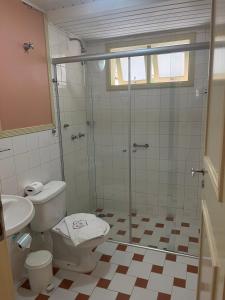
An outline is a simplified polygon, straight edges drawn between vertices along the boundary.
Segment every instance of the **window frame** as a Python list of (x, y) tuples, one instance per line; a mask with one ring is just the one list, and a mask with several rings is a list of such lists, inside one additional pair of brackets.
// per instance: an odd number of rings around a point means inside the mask
[[(136, 89), (159, 88), (184, 87), (193, 86), (194, 84), (194, 51), (186, 52), (186, 56), (189, 52), (188, 71), (188, 81), (162, 82), (150, 82), (151, 78), (151, 55), (145, 56), (144, 55), (146, 67), (146, 79), (147, 83), (131, 84), (131, 89)], [(157, 37), (157, 38), (154, 37), (150, 39), (121, 42), (110, 43), (106, 44), (106, 51), (111, 53), (111, 50), (116, 48), (131, 47), (135, 47), (139, 45), (146, 45), (146, 48), (151, 48), (151, 44), (164, 43), (176, 41), (186, 40), (190, 40), (190, 43), (193, 43), (195, 40), (195, 33), (185, 33), (183, 34), (178, 34), (174, 35)], [(113, 90), (128, 90), (128, 84), (118, 85), (111, 85), (111, 66), (110, 61), (112, 60), (107, 60), (106, 65), (106, 89), (110, 91)]]

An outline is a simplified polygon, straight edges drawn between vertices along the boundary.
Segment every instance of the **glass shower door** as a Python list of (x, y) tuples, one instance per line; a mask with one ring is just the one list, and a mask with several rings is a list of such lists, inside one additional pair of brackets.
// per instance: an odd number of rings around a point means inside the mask
[[(106, 83), (105, 68), (110, 66), (115, 68), (117, 61), (113, 59), (106, 62), (102, 61), (86, 62), (88, 95), (88, 117), (87, 121), (89, 133), (92, 139), (92, 149), (90, 154), (93, 165), (91, 168), (95, 173), (92, 177), (95, 182), (96, 207), (95, 211), (97, 215), (109, 223), (111, 227), (109, 238), (117, 241), (130, 242), (129, 205), (129, 166), (128, 143), (129, 121), (129, 95), (127, 87), (122, 87), (120, 91), (116, 91), (109, 88), (109, 83)], [(124, 74), (126, 81), (128, 75)], [(126, 64), (127, 58), (123, 59)], [(115, 82), (118, 79), (114, 78)]]
[(136, 244), (193, 255), (199, 255), (200, 202), (201, 182), (197, 176), (191, 177), (191, 167), (198, 169), (202, 167), (202, 158), (206, 103), (206, 98), (204, 94), (204, 86), (207, 75), (207, 50), (200, 53), (195, 53), (195, 57), (201, 58), (196, 60), (194, 71), (194, 83), (189, 86), (182, 86), (164, 87), (159, 85), (155, 88), (137, 89), (133, 84), (131, 92), (132, 116), (131, 124), (132, 132), (132, 157), (131, 161), (132, 169), (132, 241)]

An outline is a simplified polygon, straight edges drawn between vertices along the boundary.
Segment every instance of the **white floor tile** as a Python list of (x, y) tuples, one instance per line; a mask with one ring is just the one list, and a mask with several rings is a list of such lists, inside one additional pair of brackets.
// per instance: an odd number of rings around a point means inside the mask
[(149, 278), (152, 266), (152, 264), (145, 262), (132, 261), (131, 263), (127, 274), (132, 276), (139, 277), (146, 279), (148, 279)]
[(186, 288), (192, 290), (197, 290), (198, 274), (195, 274), (187, 272), (187, 275)]
[(126, 250), (126, 251), (134, 254), (135, 253), (143, 255), (145, 255), (145, 254), (147, 250), (144, 248), (137, 247), (133, 246), (128, 246)]
[(117, 243), (109, 242), (104, 242), (104, 243), (98, 246), (96, 250), (97, 251), (103, 253), (107, 255), (113, 255), (118, 245)]
[(132, 294), (130, 298), (130, 300), (135, 300), (139, 299), (144, 300), (156, 300), (157, 298), (158, 293), (154, 291), (147, 289), (140, 288), (138, 287), (134, 287)]
[(175, 262), (170, 261), (166, 260), (164, 265), (163, 272), (164, 275), (167, 275), (184, 279), (186, 279), (186, 273), (187, 275), (186, 268), (187, 268), (186, 265), (181, 263)]
[(67, 289), (57, 288), (54, 292), (50, 297), (49, 300), (74, 300), (75, 298), (78, 294), (77, 292), (73, 292)]
[(120, 265), (129, 266), (131, 262), (133, 255), (134, 254), (126, 252), (120, 251), (116, 251), (112, 257), (111, 260), (112, 263)]
[(91, 275), (94, 277), (99, 278), (103, 278), (111, 280), (113, 277), (116, 271), (117, 267), (117, 265), (115, 264), (99, 261), (97, 264), (96, 268), (94, 270)]
[(164, 265), (165, 259), (166, 254), (162, 252), (158, 252), (153, 250), (147, 250), (147, 251), (144, 257), (144, 261), (154, 264), (162, 266)]
[(136, 280), (136, 278), (131, 276), (121, 274), (117, 273), (116, 273), (111, 282), (108, 288), (108, 289), (119, 292), (127, 294), (131, 294), (132, 291)]
[(173, 287), (171, 300), (195, 300), (196, 298), (196, 292), (191, 290), (186, 289), (177, 287)]
[(81, 274), (73, 271), (65, 270), (60, 269), (55, 275), (54, 277), (62, 280), (63, 279), (68, 279), (73, 281), (77, 280), (80, 275)]
[(86, 294), (87, 295), (91, 295), (92, 292), (96, 286), (98, 279), (94, 277), (85, 274), (81, 274), (76, 281), (77, 282), (74, 282), (70, 288), (71, 291), (74, 291)]
[(115, 300), (117, 296), (117, 292), (104, 289), (105, 288), (98, 288), (97, 286), (93, 292), (90, 298), (90, 300)]
[(173, 277), (160, 274), (155, 273), (151, 273), (150, 276), (149, 282), (148, 283), (147, 288), (152, 290), (169, 294), (171, 294), (172, 289), (173, 285)]
[(184, 263), (184, 264), (188, 264), (198, 266), (199, 262), (200, 261), (196, 258), (187, 257), (179, 255), (177, 255), (177, 262)]

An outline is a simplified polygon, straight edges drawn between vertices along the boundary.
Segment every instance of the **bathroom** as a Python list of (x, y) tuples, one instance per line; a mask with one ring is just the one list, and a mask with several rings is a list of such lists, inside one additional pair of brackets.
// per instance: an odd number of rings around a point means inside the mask
[(0, 15), (2, 50), (1, 60), (0, 137), (0, 187), (2, 204), (0, 211), (0, 299), (10, 300), (107, 299), (153, 299), (158, 300), (201, 299), (224, 300), (225, 267), (224, 262), (225, 254), (224, 192), (224, 160), (225, 62), (224, 58), (225, 8), (223, 0), (171, 0), (162, 1), (132, 0), (61, 0), (55, 1), (31, 0), (3, 0)]

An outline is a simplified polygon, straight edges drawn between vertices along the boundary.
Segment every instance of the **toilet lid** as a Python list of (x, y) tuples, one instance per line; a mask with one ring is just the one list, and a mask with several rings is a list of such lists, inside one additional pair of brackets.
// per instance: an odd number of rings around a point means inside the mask
[[(106, 231), (107, 233), (108, 227), (110, 225), (103, 220), (97, 217), (93, 214), (83, 214), (82, 213), (82, 219), (87, 221), (87, 224), (90, 222), (88, 221), (95, 219), (95, 223), (96, 222), (102, 223), (101, 224), (102, 228), (102, 235), (105, 235)], [(69, 231), (68, 230), (65, 220), (65, 218), (63, 218), (59, 223), (52, 228), (53, 231), (61, 235), (62, 236), (70, 239)], [(87, 230), (89, 226), (90, 227), (92, 226), (87, 225)], [(81, 215), (81, 214), (74, 214), (77, 215)], [(104, 223), (104, 226), (102, 226), (103, 225)]]

